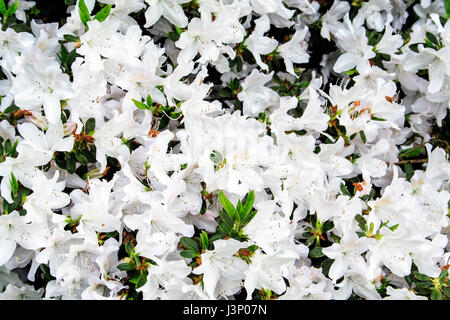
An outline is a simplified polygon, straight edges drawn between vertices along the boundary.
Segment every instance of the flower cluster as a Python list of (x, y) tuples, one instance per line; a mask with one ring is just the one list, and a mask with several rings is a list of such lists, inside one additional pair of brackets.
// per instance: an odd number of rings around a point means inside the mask
[(450, 103), (450, 0), (313, 0), (67, 0), (55, 22), (47, 16), (49, 1), (0, 0), (0, 95), (0, 299), (415, 299), (450, 299), (448, 236), (450, 184), (448, 113)]

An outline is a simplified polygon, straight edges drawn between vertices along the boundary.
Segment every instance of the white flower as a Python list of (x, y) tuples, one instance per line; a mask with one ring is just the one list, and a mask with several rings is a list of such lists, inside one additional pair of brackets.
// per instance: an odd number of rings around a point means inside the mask
[(369, 60), (377, 55), (372, 50), (372, 48), (368, 43), (366, 35), (366, 31), (364, 27), (356, 27), (352, 25), (347, 14), (344, 19), (346, 27), (345, 29), (340, 29), (336, 32), (337, 44), (344, 52), (337, 60), (334, 66), (334, 71), (340, 73), (356, 67), (360, 73), (365, 73), (370, 67)]
[(60, 101), (70, 99), (74, 94), (70, 84), (68, 75), (63, 73), (58, 63), (49, 59), (41, 62), (44, 64), (30, 63), (24, 63), (13, 80), (13, 90), (16, 105), (25, 110), (39, 110), (43, 107), (46, 117), (51, 124), (60, 121), (61, 107)]
[(416, 295), (413, 291), (409, 290), (406, 288), (394, 288), (390, 286), (389, 285), (386, 289), (387, 297), (383, 298), (383, 300), (428, 300), (428, 298), (423, 296)]
[(246, 248), (251, 245), (247, 242), (240, 242), (231, 238), (227, 240), (218, 240), (214, 241), (214, 250), (207, 250), (201, 254), (201, 265), (196, 268), (192, 271), (195, 275), (203, 274), (203, 279), (205, 291), (211, 299), (217, 298), (216, 289), (219, 283), (228, 279), (234, 281), (240, 281), (245, 277), (244, 273), (248, 266), (244, 260), (235, 256), (239, 249)]
[(308, 31), (308, 27), (306, 26), (301, 30), (296, 30), (291, 40), (279, 46), (278, 50), (280, 54), (283, 58), (286, 66), (286, 71), (295, 76), (296, 76), (295, 71), (294, 73), (293, 63), (307, 63), (309, 60), (309, 54), (306, 52), (308, 44), (305, 40)]
[(146, 28), (150, 27), (156, 23), (159, 19), (162, 16), (172, 23), (180, 28), (186, 27), (188, 23), (188, 20), (180, 4), (188, 3), (190, 0), (145, 0), (149, 5), (145, 13), (146, 23), (144, 26)]
[(266, 55), (272, 53), (276, 49), (278, 45), (278, 41), (274, 39), (264, 36), (264, 35), (270, 28), (270, 24), (268, 16), (264, 15), (255, 21), (255, 28), (248, 38), (244, 42), (244, 44), (253, 55), (255, 59), (257, 64), (264, 70), (268, 70), (268, 66), (261, 61), (261, 55)]
[(244, 284), (247, 294), (247, 300), (250, 300), (254, 290), (263, 288), (271, 290), (277, 294), (282, 294), (286, 289), (286, 284), (282, 276), (282, 268), (288, 264), (293, 263), (297, 257), (294, 251), (279, 251), (269, 254), (264, 254), (258, 251), (251, 257), (251, 262), (248, 269), (245, 272), (246, 275)]
[(329, 270), (329, 277), (335, 282), (343, 276), (344, 276), (348, 268), (355, 269), (360, 269), (364, 270), (365, 266), (365, 262), (361, 254), (368, 250), (369, 248), (370, 239), (364, 237), (360, 239), (355, 232), (348, 229), (344, 234), (339, 243), (335, 243), (331, 246), (322, 249), (322, 253), (334, 261)]
[(440, 90), (446, 77), (450, 77), (450, 49), (448, 45), (437, 51), (430, 48), (424, 48), (423, 45), (418, 45), (419, 53), (412, 53), (409, 59), (405, 60), (404, 67), (405, 71), (415, 71), (422, 69), (428, 69), (429, 78), (428, 93), (435, 93)]
[(254, 116), (262, 112), (268, 108), (277, 106), (279, 102), (279, 95), (273, 90), (263, 86), (267, 83), (272, 80), (273, 72), (266, 75), (260, 72), (255, 68), (250, 75), (246, 77), (242, 85), (242, 90), (238, 94), (238, 99), (243, 102), (243, 114)]

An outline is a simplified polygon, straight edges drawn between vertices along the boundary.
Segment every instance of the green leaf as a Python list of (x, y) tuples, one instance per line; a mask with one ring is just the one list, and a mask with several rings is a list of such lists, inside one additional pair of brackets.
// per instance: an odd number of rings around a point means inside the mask
[(66, 170), (71, 174), (73, 174), (75, 172), (76, 168), (76, 163), (74, 155), (71, 153), (65, 152), (66, 158), (65, 157)]
[(332, 228), (333, 230), (334, 225), (333, 221), (326, 221), (323, 226), (323, 230), (322, 230), (324, 233), (330, 231)]
[(413, 158), (419, 155), (423, 152), (426, 151), (422, 148), (410, 148), (403, 150), (400, 152), (399, 153), (399, 157), (408, 159), (409, 158)]
[(134, 250), (134, 247), (130, 241), (128, 241), (125, 245), (125, 250), (128, 255), (131, 255)]
[(358, 223), (361, 229), (365, 231), (367, 228), (367, 222), (363, 216), (359, 214), (358, 213), (355, 217), (355, 219)]
[(374, 116), (373, 117), (372, 115), (371, 120), (378, 121), (388, 121), (385, 119), (381, 118)]
[(180, 36), (177, 32), (172, 30), (173, 31), (168, 32), (168, 35), (167, 35), (169, 39), (175, 42), (175, 41), (179, 40)]
[(4, 114), (11, 113), (15, 112), (16, 111), (20, 109), (16, 106), (14, 105), (12, 105), (8, 107), (3, 111)]
[(63, 37), (65, 38), (63, 39), (69, 42), (77, 42), (81, 40), (76, 36), (68, 34), (65, 34)]
[(366, 140), (366, 136), (364, 132), (365, 131), (360, 130), (362, 131), (359, 131), (359, 133), (361, 137), (363, 143), (366, 143), (367, 139)]
[(244, 225), (244, 226), (248, 224), (255, 216), (257, 214), (258, 210), (254, 210), (250, 212), (242, 221), (242, 225)]
[(404, 167), (405, 171), (405, 173), (407, 181), (410, 181), (411, 177), (412, 178), (414, 174), (414, 170), (412, 164), (409, 162), (407, 162)]
[(440, 46), (439, 40), (438, 40), (434, 34), (430, 32), (426, 32), (426, 38), (430, 41), (435, 45), (438, 47)]
[(222, 239), (223, 239), (227, 236), (223, 234), (217, 234), (215, 235), (210, 238), (209, 237), (209, 242), (212, 243), (217, 240)]
[(85, 26), (87, 30), (88, 27), (87, 22), (92, 20), (91, 19), (90, 14), (88, 9), (84, 0), (80, 0), (79, 3), (79, 14), (82, 22)]
[(310, 256), (313, 258), (319, 258), (324, 256), (323, 251), (322, 253), (322, 248), (320, 247), (316, 247), (310, 251)]
[(185, 249), (190, 250), (197, 252), (200, 252), (200, 249), (196, 241), (190, 238), (186, 237), (181, 237), (180, 240), (181, 245), (185, 248)]
[(443, 300), (443, 297), (441, 291), (437, 289), (433, 289), (431, 295), (431, 300)]
[(234, 222), (233, 218), (229, 216), (227, 212), (224, 210), (220, 210), (219, 214), (221, 219), (221, 222), (225, 223), (230, 229), (233, 226)]
[(138, 101), (134, 99), (131, 100), (134, 102), (135, 106), (139, 108), (140, 109), (144, 110), (148, 110), (149, 109), (147, 105), (145, 103)]
[(231, 227), (226, 224), (225, 223), (221, 221), (220, 223), (219, 221), (218, 228), (219, 232), (224, 233), (222, 234), (229, 235), (231, 232)]
[(445, 0), (445, 6), (446, 14), (446, 18), (450, 18), (450, 0)]
[(450, 288), (448, 287), (443, 287), (443, 291), (446, 297), (449, 298), (450, 298)]
[(10, 181), (11, 188), (13, 196), (15, 199), (18, 192), (18, 182), (16, 178), (13, 173), (12, 171), (11, 173), (11, 177), (9, 181)]
[(135, 269), (135, 267), (127, 263), (122, 263), (118, 265), (117, 268), (118, 269), (121, 271), (127, 271)]
[(396, 224), (396, 225), (389, 227), (388, 228), (393, 232), (398, 228), (399, 224)]
[(83, 154), (79, 152), (75, 152), (74, 155), (77, 161), (81, 163), (82, 164), (87, 165), (89, 162), (88, 158)]
[(139, 275), (137, 279), (138, 280), (130, 279), (130, 282), (135, 283), (136, 289), (142, 287), (147, 281), (147, 273), (145, 271), (141, 270), (140, 271)]
[(351, 197), (352, 196), (348, 189), (344, 183), (341, 183), (340, 188), (340, 189), (343, 194)]
[(247, 196), (244, 205), (242, 206), (242, 210), (243, 211), (239, 212), (241, 219), (242, 220), (246, 219), (245, 218), (250, 212), (253, 207), (253, 206), (255, 199), (255, 193), (253, 189)]
[(201, 245), (202, 249), (207, 250), (209, 245), (209, 241), (208, 236), (204, 230), (202, 230), (202, 233), (200, 235)]
[(100, 22), (104, 21), (109, 16), (111, 9), (112, 6), (111, 5), (107, 5), (102, 9), (95, 15), (94, 19), (99, 21)]
[(9, 5), (9, 6), (5, 13), (4, 14), (5, 18), (7, 16), (12, 16), (17, 10), (19, 6), (19, 1), (14, 2), (13, 4)]
[(95, 131), (95, 124), (96, 126), (95, 118), (89, 118), (86, 122), (84, 127), (84, 131), (87, 135), (88, 134), (92, 132)]
[(414, 275), (415, 279), (422, 281), (430, 281), (430, 277), (427, 276), (416, 271), (415, 273), (414, 271)]
[(415, 284), (415, 288), (419, 289), (420, 288), (428, 288), (433, 287), (433, 283), (430, 281), (417, 281)]
[(220, 191), (219, 194), (219, 198), (222, 205), (225, 210), (230, 216), (231, 218), (235, 219), (235, 213), (236, 209), (235, 208), (232, 204), (226, 197), (222, 191)]
[(6, 6), (4, 0), (0, 0), (0, 14), (2, 14), (3, 15), (6, 11)]
[(148, 107), (152, 106), (153, 104), (153, 103), (152, 99), (150, 95), (148, 95), (146, 101)]
[[(7, 156), (12, 155), (15, 151), (18, 145), (18, 140), (16, 140), (14, 144), (14, 145), (6, 147), (5, 148), (5, 152), (6, 150), (5, 155)], [(8, 139), (7, 141), (9, 141)]]
[(199, 253), (192, 250), (184, 250), (180, 252), (180, 255), (185, 258), (192, 258), (199, 257), (200, 255)]
[(439, 279), (440, 284), (444, 284), (445, 283), (445, 279), (449, 278), (448, 277), (448, 268), (446, 269), (440, 274)]
[(333, 259), (326, 259), (320, 264), (320, 268), (322, 268), (322, 273), (326, 276), (328, 277), (329, 270), (332, 264), (333, 264), (335, 260)]
[(212, 162), (216, 165), (220, 164), (223, 160), (223, 158), (221, 154), (217, 151), (214, 150), (210, 155), (210, 158)]

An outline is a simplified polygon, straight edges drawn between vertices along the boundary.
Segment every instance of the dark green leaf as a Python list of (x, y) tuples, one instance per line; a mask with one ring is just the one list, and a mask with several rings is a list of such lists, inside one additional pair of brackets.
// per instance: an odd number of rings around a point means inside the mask
[(87, 135), (88, 134), (92, 132), (95, 131), (95, 124), (96, 126), (95, 118), (89, 118), (86, 122), (84, 127), (84, 131)]
[(66, 41), (71, 42), (78, 42), (80, 39), (76, 36), (68, 34), (66, 34), (63, 36)]
[(440, 46), (439, 40), (438, 40), (434, 34), (430, 32), (426, 32), (426, 36), (428, 40), (429, 40), (435, 45), (438, 47)]
[(134, 249), (134, 247), (130, 241), (128, 241), (125, 245), (125, 250), (128, 255), (131, 255)]
[(340, 189), (343, 194), (351, 197), (352, 196), (348, 189), (344, 183), (341, 183), (340, 188)]
[(117, 268), (118, 269), (122, 271), (127, 271), (135, 269), (135, 267), (127, 263), (122, 263), (118, 265)]
[(222, 239), (223, 239), (227, 236), (223, 234), (217, 234), (209, 238), (209, 242), (212, 243), (217, 240)]
[(199, 257), (200, 255), (199, 253), (192, 250), (184, 250), (180, 252), (180, 255), (185, 258), (192, 258)]
[[(5, 155), (7, 156), (11, 155), (15, 152), (18, 145), (18, 140), (16, 140), (14, 144), (14, 145), (7, 147), (5, 145), (5, 152), (6, 150)], [(9, 142), (9, 139), (6, 141)]]
[(334, 225), (333, 221), (326, 221), (323, 226), (323, 232), (327, 232), (333, 229)]
[(325, 259), (320, 265), (320, 266), (322, 269), (322, 273), (326, 276), (328, 276), (329, 270), (331, 266), (334, 262), (334, 260), (332, 259)]
[(422, 281), (430, 281), (430, 277), (427, 276), (416, 271), (415, 273), (414, 271), (414, 275), (415, 279)]
[(3, 111), (4, 114), (11, 113), (15, 112), (16, 111), (20, 109), (16, 106), (14, 105), (12, 105), (8, 107)]
[(186, 237), (181, 237), (180, 242), (183, 247), (188, 250), (192, 250), (199, 253), (200, 249), (196, 241), (190, 238)]
[(366, 143), (367, 139), (366, 140), (366, 136), (364, 132), (365, 131), (360, 130), (362, 131), (359, 131), (359, 133), (363, 143)]
[(443, 287), (443, 291), (446, 297), (449, 298), (450, 298), (450, 288), (448, 287)]
[(421, 154), (425, 150), (422, 148), (410, 148), (403, 150), (400, 152), (399, 153), (399, 157), (402, 158), (408, 159), (409, 158), (413, 158)]
[(444, 284), (446, 279), (448, 278), (448, 268), (446, 269), (440, 274), (439, 278), (440, 284)]
[(443, 297), (441, 291), (437, 289), (433, 289), (431, 295), (431, 300), (443, 300)]
[(66, 158), (65, 157), (65, 162), (66, 170), (71, 174), (73, 174), (75, 172), (76, 168), (76, 162), (74, 157), (72, 153), (65, 152)]
[(412, 164), (409, 162), (407, 162), (404, 167), (405, 171), (406, 178), (409, 182), (411, 178), (412, 178), (414, 174), (414, 170)]
[(173, 41), (174, 41), (174, 42), (179, 40), (180, 37), (178, 33), (177, 32), (172, 30), (173, 31), (168, 32), (168, 38)]
[(363, 216), (359, 214), (358, 213), (355, 217), (355, 219), (358, 223), (361, 229), (365, 231), (367, 228), (367, 222)]
[(319, 258), (324, 256), (323, 251), (322, 253), (322, 248), (320, 247), (316, 247), (310, 251), (310, 256), (313, 258)]
[(136, 289), (142, 287), (147, 281), (147, 273), (145, 271), (141, 270), (138, 278), (136, 282), (135, 281)]

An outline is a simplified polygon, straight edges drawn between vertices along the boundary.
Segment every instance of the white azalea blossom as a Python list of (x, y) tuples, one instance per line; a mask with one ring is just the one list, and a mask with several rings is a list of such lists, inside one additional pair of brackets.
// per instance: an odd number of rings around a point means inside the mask
[[(2, 27), (0, 34), (0, 300), (231, 300), (449, 300), (449, 233), (450, 173), (448, 133), (450, 101), (450, 11), (449, 0), (364, 0), (358, 1), (262, 0), (67, 0), (53, 6), (50, 1), (0, 0)], [(191, 303), (189, 314), (216, 316), (218, 309), (197, 308)]]

